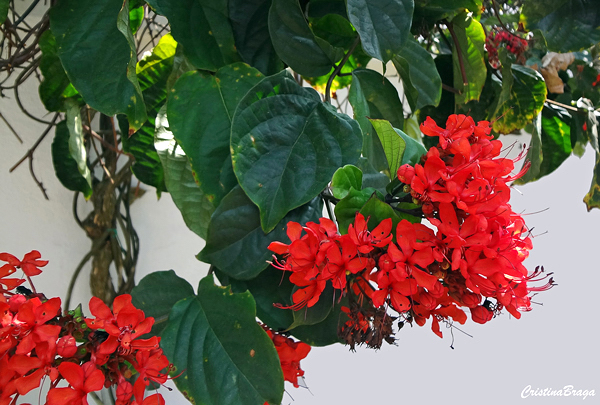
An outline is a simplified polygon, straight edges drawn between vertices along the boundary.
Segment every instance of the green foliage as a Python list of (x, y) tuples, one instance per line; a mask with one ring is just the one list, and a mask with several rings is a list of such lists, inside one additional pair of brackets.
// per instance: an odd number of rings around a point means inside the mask
[(280, 403), (283, 395), (283, 377), (277, 353), (270, 338), (256, 322), (256, 310), (255, 303), (250, 292), (233, 294), (229, 287), (219, 287), (214, 285), (212, 275), (200, 280), (197, 296), (182, 299), (175, 304), (170, 314), (166, 328), (162, 333), (161, 345), (168, 359), (174, 364), (175, 368), (171, 371), (172, 375), (182, 374), (174, 380), (178, 388), (192, 403), (255, 405), (267, 401), (273, 404)]
[[(91, 107), (109, 116), (121, 113), (127, 114), (130, 127), (135, 130), (139, 129), (147, 119), (146, 110), (135, 70), (136, 59), (135, 47), (129, 25), (129, 14), (128, 3), (120, 0), (101, 0), (90, 2), (83, 2), (76, 0), (64, 0), (57, 3), (50, 11), (50, 24), (56, 39), (58, 55), (72, 84)], [(85, 15), (89, 18), (80, 18)]]
[(179, 301), (185, 298), (194, 296), (194, 290), (190, 284), (184, 279), (177, 276), (173, 270), (167, 271), (156, 271), (145, 276), (136, 286), (131, 292), (132, 302), (135, 307), (143, 310), (146, 317), (152, 317), (156, 320), (150, 333), (153, 335), (160, 335), (166, 326), (172, 307)]
[(233, 169), (245, 193), (260, 208), (261, 226), (266, 232), (270, 231), (289, 211), (309, 201), (322, 191), (337, 168), (347, 164), (355, 163), (360, 155), (361, 133), (358, 123), (347, 116), (336, 112), (326, 104), (322, 103), (316, 92), (299, 86), (285, 71), (277, 75), (265, 78), (240, 101), (233, 119), (231, 131), (231, 144)]
[(364, 50), (367, 54), (384, 62), (391, 60), (393, 56), (399, 52), (409, 36), (414, 6), (413, 0), (347, 0), (347, 6), (348, 16), (350, 21), (359, 33)]
[(208, 230), (205, 248), (198, 255), (199, 259), (217, 266), (224, 273), (237, 279), (250, 279), (256, 276), (267, 267), (271, 254), (267, 247), (272, 241), (281, 241), (286, 239), (286, 225), (288, 221), (304, 223), (318, 220), (322, 209), (321, 199), (316, 199), (292, 211), (269, 233), (265, 233), (261, 227), (260, 215), (257, 208), (240, 187), (236, 186), (224, 199), (213, 214)]
[(79, 172), (78, 163), (71, 154), (69, 147), (70, 134), (65, 120), (57, 125), (54, 139), (52, 145), (52, 159), (56, 175), (63, 186), (72, 191), (79, 191), (83, 193), (86, 199), (90, 197), (92, 193), (92, 189), (90, 184), (84, 176)]
[(454, 86), (459, 92), (455, 98), (457, 104), (462, 104), (472, 100), (479, 100), (480, 95), (486, 79), (486, 67), (484, 59), (484, 52), (485, 34), (482, 25), (465, 12), (458, 15), (452, 20), (451, 25), (454, 31), (457, 43), (452, 52), (453, 58)]

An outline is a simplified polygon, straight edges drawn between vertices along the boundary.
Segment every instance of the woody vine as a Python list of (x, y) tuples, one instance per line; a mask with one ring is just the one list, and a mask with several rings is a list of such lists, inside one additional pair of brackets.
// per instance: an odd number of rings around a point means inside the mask
[[(539, 1), (286, 0), (226, 1), (121, 0), (32, 2), (24, 9), (15, 1), (1, 0), (2, 96), (11, 94), (23, 114), (48, 126), (13, 169), (26, 162), (42, 193), (46, 190), (35, 174), (34, 156), (38, 145), (53, 134), (53, 165), (61, 183), (92, 207), (85, 219), (74, 209), (74, 218), (92, 241), (90, 252), (76, 266), (73, 281), (91, 260), (93, 297), (87, 310), (38, 292), (31, 280), (47, 264), (35, 249), (22, 259), (2, 252), (0, 276), (0, 404), (7, 405), (49, 380), (48, 404), (85, 403), (105, 386), (118, 403), (146, 405), (165, 402), (160, 394), (145, 394), (146, 386), (172, 379), (192, 403), (281, 404), (285, 379), (297, 387), (304, 373), (299, 364), (312, 347), (339, 343), (376, 348), (393, 343), (404, 324), (427, 325), (441, 337), (441, 324), (487, 323), (503, 311), (517, 318), (531, 307), (531, 296), (555, 285), (542, 266), (527, 270), (522, 264), (533, 244), (531, 231), (510, 205), (511, 184), (534, 181), (553, 172), (573, 154), (581, 157), (588, 142), (599, 157), (598, 134), (600, 11), (581, 0)], [(148, 187), (171, 195), (189, 228), (207, 243), (197, 258), (212, 265), (210, 274), (201, 281), (197, 292), (173, 272), (153, 272), (134, 287), (133, 280), (140, 242), (129, 212)], [(20, 88), (27, 80), (39, 80), (40, 99), (53, 118), (36, 117), (21, 101)], [(502, 133), (529, 132), (532, 140), (516, 159), (503, 158)], [(588, 209), (600, 208), (598, 166), (585, 200)], [(552, 29), (566, 17), (569, 29), (586, 35), (572, 35)], [(385, 76), (375, 69), (376, 63), (391, 64)], [(39, 22), (29, 15), (38, 8), (44, 8)], [(205, 342), (215, 342), (215, 349), (204, 353)], [(223, 382), (217, 391), (210, 381)], [(10, 130), (10, 117), (1, 116)]]

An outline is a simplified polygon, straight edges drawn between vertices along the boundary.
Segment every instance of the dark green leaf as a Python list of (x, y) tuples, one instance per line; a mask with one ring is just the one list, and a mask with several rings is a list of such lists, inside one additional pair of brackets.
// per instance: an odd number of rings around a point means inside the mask
[(229, 0), (229, 15), (231, 22), (236, 45), (239, 53), (244, 61), (257, 69), (265, 75), (271, 75), (276, 73), (283, 69), (283, 64), (277, 55), (273, 46), (269, 32), (268, 23), (268, 15), (272, 0)]
[(127, 1), (117, 0), (100, 0), (94, 1), (62, 0), (50, 9), (51, 28), (55, 35), (60, 59), (71, 82), (91, 107), (109, 116), (124, 112), (128, 118), (131, 129), (138, 130), (146, 120), (146, 110), (135, 72), (135, 65), (137, 61), (135, 44), (129, 26), (129, 9)]
[(414, 21), (413, 26), (419, 26), (432, 27), (435, 22), (445, 19), (450, 19), (458, 13), (467, 9), (475, 14), (479, 14), (482, 7), (482, 0), (416, 0), (415, 4)]
[(386, 63), (398, 52), (409, 38), (414, 6), (413, 0), (347, 0), (348, 18), (360, 35), (364, 51), (369, 55)]
[(419, 110), (424, 106), (429, 105), (437, 106), (440, 101), (442, 89), (440, 76), (436, 68), (434, 60), (427, 50), (422, 47), (415, 39), (411, 37), (397, 55), (392, 58), (393, 63), (401, 77), (405, 90), (405, 94), (413, 112)]
[(250, 293), (233, 294), (228, 287), (216, 287), (211, 275), (200, 281), (197, 296), (184, 299), (176, 304), (170, 314), (168, 324), (162, 334), (161, 345), (166, 355), (176, 368), (170, 372), (174, 375), (184, 373), (174, 380), (179, 390), (193, 403), (211, 405), (253, 405), (262, 404), (266, 401), (274, 405), (281, 402), (284, 387), (279, 358), (271, 340), (262, 328), (257, 324), (255, 303)]
[(269, 30), (273, 45), (280, 58), (295, 71), (303, 75), (317, 77), (328, 73), (334, 64), (343, 57), (343, 50), (335, 48), (325, 41), (315, 36), (305, 19), (303, 13), (297, 0), (273, 0), (269, 14)]
[(535, 180), (540, 177), (540, 170), (543, 159), (542, 146), (542, 118), (541, 113), (533, 119), (533, 129), (531, 133), (532, 137), (526, 157), (526, 162), (530, 162), (530, 167), (524, 175), (520, 178), (515, 180), (514, 183), (518, 185), (527, 183)]
[[(250, 291), (256, 302), (258, 318), (272, 329), (280, 331), (287, 330), (294, 320), (292, 309), (277, 308), (274, 304), (279, 304), (283, 306), (288, 306), (292, 305), (291, 297), (294, 286), (289, 280), (289, 275), (280, 270), (273, 267), (269, 266), (255, 278), (246, 281), (242, 281), (231, 278), (227, 281), (231, 284), (233, 292), (239, 292)], [(223, 284), (222, 276), (225, 274), (219, 271), (214, 273), (219, 277), (219, 281)]]
[(240, 184), (248, 196), (260, 209), (262, 228), (268, 232), (291, 210), (311, 200), (323, 190), (336, 170), (343, 165), (355, 163), (360, 155), (362, 135), (358, 123), (345, 115), (337, 113), (331, 105), (322, 103), (319, 96), (314, 90), (300, 87), (286, 71), (266, 78), (254, 87), (240, 102), (234, 116), (231, 131), (231, 144), (233, 167)]
[(548, 50), (561, 53), (581, 50), (600, 42), (600, 9), (596, 0), (553, 0), (549, 2), (545, 0), (530, 0), (524, 4), (521, 20), (529, 31), (538, 29), (542, 32), (547, 42)]
[(329, 14), (336, 14), (341, 16), (346, 17), (347, 15), (345, 0), (311, 0), (309, 4), (308, 10), (308, 14), (309, 18), (321, 18)]
[[(363, 64), (356, 59), (354, 55), (351, 55), (346, 63), (345, 63), (340, 72), (342, 76), (338, 75), (331, 81), (330, 92), (335, 92), (340, 89), (347, 87), (352, 83), (352, 75), (350, 75), (356, 68), (366, 66), (366, 63)], [(316, 77), (309, 77), (303, 76), (303, 79), (307, 81), (311, 86), (319, 92), (324, 94), (327, 88), (327, 84), (331, 75), (335, 69), (331, 68), (330, 72), (322, 76)], [(335, 93), (332, 97), (338, 97)]]
[(336, 343), (341, 343), (341, 340), (338, 336), (338, 329), (340, 325), (341, 313), (341, 306), (348, 306), (348, 301), (347, 297), (343, 297), (339, 303), (336, 297), (336, 303), (330, 311), (326, 318), (322, 321), (313, 325), (305, 325), (299, 326), (290, 331), (293, 336), (312, 346), (327, 346)]
[(340, 199), (344, 198), (349, 192), (351, 187), (357, 190), (362, 190), (362, 172), (358, 167), (351, 165), (346, 165), (335, 172), (332, 178), (331, 185), (331, 189), (334, 197)]
[(71, 84), (65, 72), (57, 53), (56, 40), (51, 30), (47, 30), (40, 36), (39, 43), (40, 50), (42, 51), (42, 56), (40, 60), (40, 69), (44, 78), (39, 87), (39, 92), (40, 98), (45, 108), (49, 111), (65, 111), (65, 99), (79, 95), (77, 91)]
[(336, 14), (328, 14), (314, 21), (310, 26), (316, 36), (325, 40), (335, 47), (346, 49), (350, 48), (358, 35), (350, 22), (343, 16)]
[(164, 174), (161, 162), (154, 146), (155, 129), (156, 125), (155, 120), (160, 108), (165, 104), (167, 97), (166, 83), (171, 73), (177, 44), (173, 39), (171, 35), (167, 34), (161, 38), (157, 45), (148, 56), (144, 57), (137, 65), (137, 74), (147, 111), (148, 119), (141, 128), (130, 136), (122, 138), (124, 150), (134, 156), (135, 162), (132, 167), (133, 172), (139, 180), (146, 184), (154, 186), (159, 193), (166, 190), (164, 182)]
[(363, 157), (358, 160), (357, 167), (363, 172), (362, 184), (364, 188), (373, 188), (378, 190), (383, 193), (385, 193), (386, 187), (389, 183), (389, 179), (387, 175), (376, 170), (373, 167), (367, 159)]
[(151, 332), (152, 335), (160, 335), (166, 326), (172, 307), (179, 301), (185, 298), (194, 296), (194, 289), (186, 280), (177, 276), (173, 270), (167, 271), (155, 271), (142, 278), (139, 283), (135, 286), (131, 292), (132, 300), (133, 305), (137, 308), (142, 309), (147, 317), (153, 317), (155, 322)]
[(359, 123), (363, 132), (363, 154), (371, 163), (376, 170), (383, 171), (388, 169), (387, 162), (381, 143), (368, 119), (385, 119), (391, 122), (394, 127), (403, 128), (403, 109), (396, 89), (387, 79), (377, 72), (366, 69), (358, 69), (353, 72), (353, 82), (349, 94), (349, 101), (353, 108), (356, 119)]
[(270, 233), (265, 234), (261, 227), (259, 211), (238, 185), (223, 199), (213, 215), (208, 230), (208, 234), (205, 248), (198, 255), (199, 259), (212, 264), (231, 277), (242, 280), (255, 277), (268, 266), (267, 261), (272, 257), (272, 253), (267, 248), (272, 241), (288, 241), (286, 232), (287, 222), (292, 221), (304, 224), (309, 221), (316, 221), (321, 216), (322, 204), (319, 198), (290, 212)]
[(542, 109), (546, 98), (547, 89), (543, 77), (535, 70), (519, 65), (508, 65), (503, 68), (503, 72), (502, 89), (499, 95), (496, 110), (490, 118), (495, 120), (493, 127), (494, 131), (505, 134), (509, 133), (522, 128), (536, 117)]
[(52, 144), (52, 159), (55, 172), (58, 179), (67, 189), (74, 191), (81, 191), (87, 200), (92, 195), (92, 189), (90, 185), (79, 171), (77, 161), (71, 155), (69, 148), (69, 131), (67, 127), (66, 121), (61, 121), (56, 127), (55, 137)]
[(156, 119), (155, 146), (163, 168), (165, 185), (175, 204), (180, 211), (186, 224), (189, 229), (206, 240), (209, 222), (215, 207), (207, 198), (196, 182), (191, 165), (183, 150), (178, 146), (169, 127), (166, 114), (166, 105), (164, 105), (159, 112)]
[[(297, 311), (293, 311), (293, 315), (294, 321), (288, 329), (293, 329), (300, 326), (307, 325), (314, 325), (319, 323), (326, 319), (329, 314), (333, 309), (336, 291), (339, 294), (333, 287), (329, 281), (321, 294), (317, 303), (311, 307), (303, 307)], [(298, 287), (294, 287), (293, 292), (297, 291)]]
[[(464, 12), (455, 17), (451, 22), (457, 39), (457, 44), (453, 49), (453, 58), (454, 86), (460, 93), (455, 96), (456, 104), (462, 104), (472, 100), (479, 100), (480, 94), (486, 80), (486, 74), (487, 70), (484, 59), (484, 52), (485, 34), (482, 25), (471, 17), (468, 13)], [(463, 80), (460, 64), (460, 59), (462, 61), (466, 78), (466, 84)]]
[(550, 108), (544, 108), (542, 115), (542, 149), (543, 159), (540, 168), (540, 177), (549, 174), (559, 167), (571, 154), (570, 117), (566, 111), (562, 112), (556, 109)]
[(382, 201), (376, 196), (372, 196), (366, 204), (361, 208), (360, 212), (365, 218), (370, 217), (368, 224), (369, 229), (372, 230), (380, 223), (387, 218), (391, 218), (393, 226), (392, 229), (395, 230), (398, 224), (402, 219), (406, 219), (413, 223), (420, 223), (420, 218), (395, 210), (388, 204)]
[(167, 81), (167, 90), (169, 91), (172, 89), (176, 82), (183, 74), (193, 70), (195, 70), (195, 68), (188, 60), (183, 51), (183, 46), (180, 44), (178, 44), (174, 58), (172, 71)]
[(180, 77), (169, 95), (167, 113), (171, 130), (190, 161), (199, 185), (207, 200), (216, 208), (222, 199), (237, 183), (231, 164), (230, 143), (231, 120), (238, 103), (248, 90), (261, 80), (263, 74), (241, 62), (220, 68), (214, 76), (200, 71), (189, 72)]
[(185, 54), (191, 63), (199, 69), (214, 71), (224, 66), (241, 60), (235, 46), (234, 37), (228, 14), (227, 0), (156, 0), (157, 9), (160, 13), (168, 18), (172, 30), (172, 34), (176, 41), (183, 45)]

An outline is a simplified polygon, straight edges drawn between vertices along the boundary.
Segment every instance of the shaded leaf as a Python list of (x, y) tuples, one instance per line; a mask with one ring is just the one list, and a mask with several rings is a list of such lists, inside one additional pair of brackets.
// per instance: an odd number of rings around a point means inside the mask
[(178, 388), (193, 403), (212, 405), (254, 405), (266, 402), (274, 404), (281, 402), (284, 387), (279, 358), (271, 340), (262, 328), (257, 324), (255, 303), (250, 293), (232, 294), (229, 287), (216, 287), (211, 275), (199, 281), (198, 296), (182, 299), (172, 309), (167, 326), (162, 334), (161, 345), (165, 354), (175, 366), (172, 375), (184, 373), (174, 380)]
[(164, 105), (159, 112), (156, 119), (155, 146), (163, 168), (165, 185), (173, 200), (180, 212), (188, 228), (202, 238), (206, 239), (209, 222), (215, 207), (207, 198), (196, 182), (191, 165), (187, 157), (175, 140), (169, 128), (166, 113), (166, 105)]
[(553, 108), (544, 108), (542, 115), (542, 149), (543, 159), (540, 168), (540, 177), (549, 174), (558, 168), (571, 154), (572, 149), (571, 147), (570, 124), (571, 116), (565, 111)]
[(340, 327), (341, 309), (342, 306), (349, 306), (347, 296), (342, 298), (341, 301), (337, 302), (337, 297), (335, 304), (325, 319), (318, 323), (313, 325), (305, 325), (299, 326), (290, 331), (293, 336), (302, 341), (312, 346), (320, 347), (343, 342), (338, 336), (338, 328)]
[(595, 208), (600, 208), (600, 154), (596, 153), (596, 161), (593, 174), (593, 177), (589, 192), (586, 195), (583, 200), (587, 207), (588, 212)]
[(434, 60), (427, 50), (422, 47), (412, 36), (405, 44), (398, 54), (393, 57), (392, 60), (402, 80), (406, 96), (412, 111), (416, 111), (427, 105), (437, 106), (440, 102), (442, 90), (440, 76), (436, 68)]
[(214, 71), (226, 65), (240, 61), (235, 45), (234, 37), (228, 14), (227, 0), (155, 0), (149, 4), (155, 3), (157, 12), (168, 18), (172, 34), (176, 41), (183, 45), (183, 50), (188, 59), (196, 68), (205, 70)]
[(331, 105), (322, 103), (319, 96), (314, 90), (300, 87), (286, 71), (266, 78), (254, 87), (240, 102), (234, 116), (231, 131), (231, 146), (234, 171), (244, 191), (259, 208), (262, 228), (269, 232), (291, 210), (311, 200), (323, 190), (336, 170), (343, 165), (355, 163), (360, 155), (362, 135), (358, 123), (345, 115), (337, 113)]
[(188, 72), (179, 78), (169, 95), (167, 110), (170, 127), (178, 143), (184, 151), (191, 163), (200, 187), (206, 199), (216, 208), (222, 199), (237, 183), (231, 163), (230, 141), (231, 121), (238, 102), (252, 87), (262, 79), (262, 74), (257, 70), (243, 63), (236, 63), (219, 69), (215, 75), (197, 71)]
[(57, 46), (55, 38), (51, 30), (47, 30), (41, 35), (38, 43), (42, 54), (40, 61), (40, 69), (44, 78), (40, 84), (38, 89), (41, 100), (45, 108), (49, 111), (65, 111), (64, 101), (68, 98), (79, 95), (77, 91), (71, 84), (65, 72), (57, 53)]
[(91, 107), (109, 116), (124, 112), (128, 117), (131, 128), (135, 130), (139, 129), (146, 119), (146, 110), (135, 72), (135, 65), (137, 61), (135, 44), (129, 26), (129, 9), (127, 1), (117, 0), (100, 0), (94, 1), (62, 0), (50, 9), (50, 18), (51, 28), (55, 35), (58, 49), (58, 55), (71, 82)]
[[(293, 311), (293, 322), (289, 329), (293, 329), (300, 326), (307, 325), (314, 325), (323, 321), (333, 309), (336, 291), (333, 287), (330, 282), (327, 282), (326, 286), (321, 294), (317, 303), (311, 307), (303, 307), (297, 311)], [(294, 287), (292, 294), (299, 289), (298, 287)]]
[(272, 254), (267, 248), (272, 241), (287, 241), (286, 226), (290, 220), (304, 224), (309, 221), (317, 221), (322, 211), (322, 205), (320, 197), (292, 211), (270, 232), (265, 234), (261, 227), (259, 210), (237, 185), (222, 201), (214, 213), (210, 222), (205, 246), (198, 256), (199, 259), (216, 266), (224, 273), (234, 278), (241, 280), (254, 278), (267, 267)]
[(347, 234), (349, 225), (354, 221), (357, 212), (359, 212), (363, 207), (372, 197), (377, 198), (378, 195), (382, 200), (384, 197), (382, 193), (372, 188), (365, 188), (362, 190), (358, 190), (351, 188), (346, 196), (336, 204), (334, 211), (340, 234)]
[(459, 13), (467, 9), (476, 15), (480, 13), (482, 6), (482, 0), (415, 0), (414, 22), (413, 25), (428, 25), (432, 26), (437, 21), (445, 19), (450, 19)]
[(367, 54), (384, 62), (391, 60), (394, 55), (399, 52), (409, 37), (414, 7), (414, 0), (347, 0), (347, 10), (349, 19), (360, 35), (363, 48)]
[[(486, 74), (487, 70), (484, 59), (484, 52), (485, 34), (481, 24), (467, 13), (463, 12), (455, 17), (451, 23), (457, 38), (458, 46), (454, 46), (452, 54), (453, 58), (454, 86), (460, 93), (455, 96), (455, 100), (457, 104), (462, 104), (472, 100), (479, 100), (481, 92), (486, 80)], [(463, 64), (467, 83), (463, 82), (459, 58), (461, 59)]]
[(92, 194), (92, 188), (88, 182), (79, 171), (77, 161), (71, 155), (69, 148), (69, 140), (70, 136), (66, 121), (62, 121), (56, 126), (55, 135), (52, 145), (52, 159), (55, 172), (57, 177), (63, 186), (70, 190), (82, 192), (87, 200)]
[(531, 0), (524, 3), (521, 20), (529, 31), (538, 29), (543, 33), (549, 50), (562, 53), (584, 49), (600, 42), (600, 9), (596, 0), (553, 0), (549, 2), (545, 0)]
[(10, 4), (10, 0), (0, 0), (0, 25), (3, 24), (6, 19), (7, 18)]
[(388, 204), (383, 201), (376, 196), (372, 196), (364, 206), (360, 210), (360, 212), (365, 218), (370, 217), (368, 224), (369, 229), (372, 230), (380, 223), (387, 218), (391, 218), (393, 225), (392, 229), (396, 229), (397, 224), (404, 218), (413, 223), (420, 223), (420, 218), (414, 216), (406, 213), (395, 210)]
[(167, 271), (155, 271), (147, 275), (131, 290), (132, 302), (135, 307), (143, 310), (146, 317), (153, 317), (155, 322), (150, 335), (160, 335), (166, 326), (172, 307), (179, 301), (185, 298), (194, 296), (194, 289), (185, 279), (178, 277), (172, 269)]
[(272, 0), (228, 0), (229, 14), (231, 22), (236, 46), (243, 61), (254, 67), (265, 75), (271, 75), (276, 73), (283, 69), (283, 64), (276, 53), (269, 33), (268, 22), (268, 15)]
[(317, 77), (328, 73), (334, 64), (343, 57), (343, 50), (335, 48), (325, 41), (315, 36), (305, 19), (298, 0), (274, 0), (269, 12), (269, 31), (274, 48), (281, 59), (295, 71), (303, 75)]

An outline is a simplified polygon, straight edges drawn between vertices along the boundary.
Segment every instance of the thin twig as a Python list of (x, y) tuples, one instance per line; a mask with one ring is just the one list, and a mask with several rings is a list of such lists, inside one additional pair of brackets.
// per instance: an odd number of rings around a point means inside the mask
[(0, 117), (4, 122), (10, 130), (15, 136), (19, 141), (22, 145), (23, 144), (23, 140), (21, 138), (11, 125), (1, 113), (0, 112)]
[(495, 0), (492, 0), (493, 8), (496, 16), (500, 24), (503, 28), (505, 31), (510, 32), (510, 30), (506, 24), (501, 20), (499, 12), (498, 6)]
[(455, 94), (461, 94), (461, 92), (455, 88), (450, 86), (443, 83), (442, 84), (442, 89), (446, 90), (447, 91), (451, 92)]
[(578, 108), (561, 103), (550, 99), (546, 99), (545, 101), (550, 104), (556, 105), (571, 111), (577, 112), (581, 112), (580, 111)]
[(11, 173), (24, 161), (30, 156), (32, 156), (34, 152), (39, 145), (47, 135), (55, 124), (55, 120), (56, 121), (60, 114), (56, 113), (52, 121), (48, 123), (48, 126), (42, 134), (34, 144), (28, 151), (9, 171)]
[(330, 91), (332, 83), (336, 75), (338, 75), (345, 64), (348, 60), (352, 53), (360, 42), (360, 36), (357, 35), (356, 39), (344, 57), (335, 68), (328, 80), (325, 91), (325, 101), (331, 104), (331, 98)]

